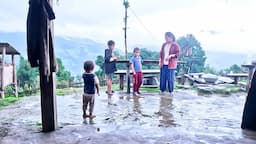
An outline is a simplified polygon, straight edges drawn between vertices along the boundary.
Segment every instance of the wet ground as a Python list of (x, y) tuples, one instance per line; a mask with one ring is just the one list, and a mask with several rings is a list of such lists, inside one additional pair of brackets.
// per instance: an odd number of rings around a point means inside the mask
[(256, 133), (242, 130), (240, 129), (243, 107), (245, 101), (246, 93), (240, 93), (229, 95), (214, 95), (198, 96), (195, 91), (185, 90), (175, 92), (173, 97), (167, 94), (161, 95), (157, 93), (143, 93), (144, 98), (137, 98), (126, 94), (122, 92), (116, 92), (113, 96), (109, 97), (102, 92), (100, 97), (96, 96), (95, 111), (96, 119), (83, 121), (82, 116), (82, 110), (81, 95), (78, 91), (74, 95), (58, 96), (57, 99), (58, 123), (59, 128), (55, 132), (45, 133), (41, 132), (40, 96), (27, 97), (10, 106), (0, 110), (0, 144), (50, 144), (54, 143), (69, 144), (91, 143), (100, 144), (137, 144), (141, 143), (150, 144), (239, 144), (256, 144)]

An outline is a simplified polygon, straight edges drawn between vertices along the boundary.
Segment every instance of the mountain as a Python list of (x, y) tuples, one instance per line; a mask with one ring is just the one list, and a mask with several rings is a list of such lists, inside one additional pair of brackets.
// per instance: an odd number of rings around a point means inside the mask
[(240, 66), (242, 64), (249, 63), (248, 54), (240, 53), (231, 53), (219, 51), (211, 51), (207, 50), (206, 53), (207, 61), (206, 59), (206, 64), (209, 64), (211, 68), (212, 67), (218, 70), (224, 69), (229, 67), (234, 64), (236, 64)]
[[(104, 55), (104, 53), (105, 45), (94, 41), (90, 39), (82, 38), (84, 39), (78, 38), (68, 38), (57, 36), (56, 35), (54, 40), (55, 42), (55, 53), (56, 57), (61, 59), (66, 70), (70, 71), (73, 75), (80, 75), (83, 71), (83, 62), (86, 60), (91, 60), (95, 61), (97, 56), (100, 55)], [(26, 37), (26, 33), (20, 32), (0, 32), (0, 42), (7, 42), (10, 44), (17, 50), (21, 53), (21, 55), (27, 59)]]

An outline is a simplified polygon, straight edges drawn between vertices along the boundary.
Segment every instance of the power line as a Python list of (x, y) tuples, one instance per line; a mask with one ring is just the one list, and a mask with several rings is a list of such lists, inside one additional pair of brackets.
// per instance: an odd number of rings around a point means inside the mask
[(153, 39), (157, 40), (155, 36), (145, 25), (142, 21), (137, 15), (133, 9), (131, 7), (130, 9), (132, 13), (135, 17), (145, 30), (146, 31), (151, 35)]
[[(129, 5), (130, 10), (137, 20), (142, 26), (146, 32), (147, 32), (151, 35), (152, 39), (158, 41), (158, 37), (157, 39), (156, 37), (146, 26), (135, 12)], [(122, 1), (124, 0), (120, 0)]]

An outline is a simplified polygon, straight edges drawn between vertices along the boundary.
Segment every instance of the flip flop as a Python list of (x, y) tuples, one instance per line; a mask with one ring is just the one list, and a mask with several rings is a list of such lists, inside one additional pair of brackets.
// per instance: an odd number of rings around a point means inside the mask
[(89, 118), (92, 119), (96, 117), (95, 115), (90, 115)]
[[(113, 94), (114, 92), (112, 89), (111, 93)], [(104, 92), (108, 94), (108, 91), (106, 91)]]

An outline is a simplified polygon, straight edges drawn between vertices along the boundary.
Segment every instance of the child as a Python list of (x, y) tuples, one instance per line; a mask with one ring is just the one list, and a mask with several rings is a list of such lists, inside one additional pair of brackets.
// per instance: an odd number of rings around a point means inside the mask
[(112, 81), (114, 74), (114, 73), (117, 69), (116, 66), (116, 62), (118, 58), (118, 57), (114, 55), (113, 50), (115, 46), (115, 42), (113, 40), (109, 40), (107, 44), (108, 45), (108, 49), (105, 49), (105, 58), (104, 56), (105, 61), (104, 65), (105, 67), (105, 71), (107, 79), (107, 89), (106, 93), (109, 95), (113, 95), (113, 92), (111, 87), (112, 85)]
[[(96, 116), (94, 115), (93, 114), (94, 105), (95, 95), (95, 91), (97, 91), (98, 96), (100, 96), (99, 89), (99, 81), (96, 75), (92, 73), (94, 69), (94, 65), (92, 61), (85, 61), (84, 64), (84, 71), (85, 71), (82, 76), (84, 81), (84, 86), (83, 103), (83, 118), (85, 119), (86, 117), (93, 118)], [(86, 111), (87, 109), (89, 103), (89, 115), (86, 114)]]
[(140, 87), (142, 83), (142, 58), (140, 56), (140, 49), (136, 47), (133, 51), (134, 55), (131, 57), (130, 62), (133, 75), (133, 96), (139, 96), (137, 95), (141, 94), (139, 90)]

